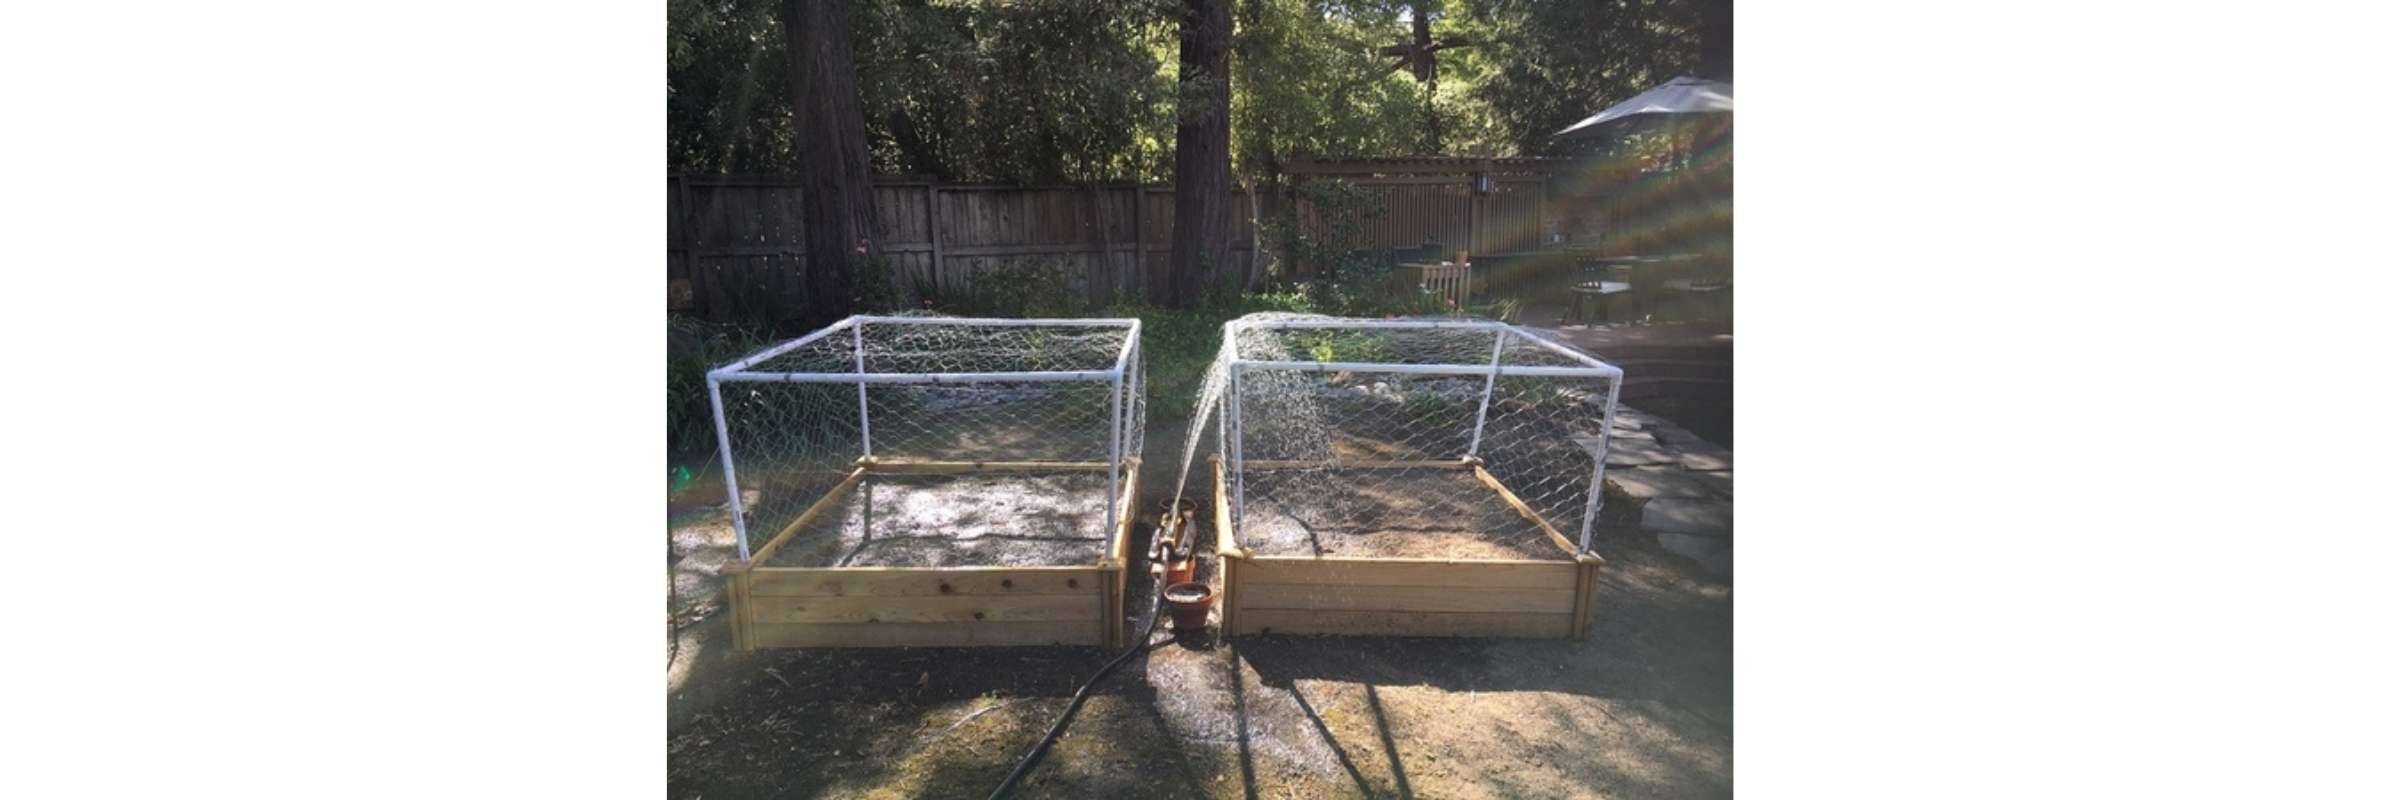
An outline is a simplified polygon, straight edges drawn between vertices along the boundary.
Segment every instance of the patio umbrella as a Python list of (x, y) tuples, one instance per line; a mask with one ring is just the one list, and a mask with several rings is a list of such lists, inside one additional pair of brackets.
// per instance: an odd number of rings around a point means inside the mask
[[(1729, 260), (1729, 218), (1709, 210), (1730, 196), (1730, 171), (1713, 169), (1694, 170), (1696, 150), (1719, 157), (1712, 163), (1729, 166), (1733, 91), (1731, 83), (1685, 75), (1665, 82), (1556, 132), (1552, 139), (1597, 146), (1594, 151), (1616, 153), (1637, 132), (1663, 133), (1675, 168), (1656, 179), (1613, 185), (1602, 194), (1609, 195), (1611, 238), (1627, 236), (1635, 247), (1656, 252), (1686, 252), (1711, 254)], [(1605, 181), (1608, 170), (1595, 166), (1594, 184)], [(1627, 163), (1618, 157), (1592, 163), (1615, 162), (1618, 169)]]
[(1618, 123), (1643, 119), (1698, 114), (1733, 113), (1733, 86), (1727, 82), (1682, 76), (1652, 88), (1559, 131), (1553, 138), (1593, 136), (1618, 127)]

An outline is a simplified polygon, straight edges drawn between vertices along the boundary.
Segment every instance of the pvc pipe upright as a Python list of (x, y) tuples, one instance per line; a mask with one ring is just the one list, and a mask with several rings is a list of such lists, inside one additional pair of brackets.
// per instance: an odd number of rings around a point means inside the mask
[(864, 322), (852, 326), (856, 372), (862, 379), (857, 386), (857, 396), (859, 408), (859, 426), (861, 437), (862, 457), (872, 457), (873, 453), (869, 420), (867, 385), (863, 379), (866, 374), (863, 352), (863, 336)]
[(1240, 388), (1243, 363), (1237, 359), (1229, 363), (1226, 395), (1221, 401), (1226, 405), (1227, 423), (1224, 431), (1229, 444), (1230, 458), (1227, 467), (1231, 474), (1230, 486), (1232, 523), (1231, 528), (1235, 533), (1237, 541), (1243, 530), (1245, 504), (1244, 499)]
[(1471, 459), (1479, 455), (1480, 442), (1483, 437), (1492, 396), (1501, 365), (1501, 359), (1510, 331), (1504, 329), (1496, 332), (1491, 364), (1491, 370), (1487, 377), (1478, 411), (1469, 449), (1465, 455)]
[(1613, 434), (1617, 403), (1622, 380), (1622, 375), (1610, 378), (1599, 446), (1594, 456), (1595, 463), (1581, 532), (1580, 549), (1584, 552), (1590, 552), (1592, 535), (1597, 515), (1604, 506), (1603, 493), (1605, 466)]
[(1124, 380), (1122, 374), (1111, 382), (1110, 428), (1107, 489), (1105, 523), (1103, 539), (1114, 535), (1120, 513), (1118, 491), (1120, 479), (1123, 437)]
[(1142, 357), (1137, 328), (1135, 332), (1136, 338), (1130, 352), (1129, 363), (1129, 378), (1126, 395), (1131, 402), (1127, 412), (1119, 424), (1124, 433), (1123, 440), (1133, 445), (1137, 450), (1143, 445), (1135, 437), (1135, 431), (1140, 424), (1139, 416), (1146, 408), (1141, 399), (1146, 388), (1146, 380), (1141, 369)]
[(736, 533), (737, 551), (740, 561), (747, 563), (750, 559), (750, 555), (738, 480), (735, 472), (733, 451), (729, 436), (719, 383), (713, 375), (706, 380), (714, 419), (715, 430), (719, 443), (719, 450), (729, 502), (728, 506)]

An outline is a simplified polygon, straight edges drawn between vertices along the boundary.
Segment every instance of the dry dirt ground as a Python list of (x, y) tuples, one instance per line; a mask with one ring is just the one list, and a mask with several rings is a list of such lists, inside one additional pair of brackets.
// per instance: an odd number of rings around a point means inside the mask
[[(1600, 611), (1585, 641), (1170, 637), (1166, 633), (1097, 688), (1065, 735), (1021, 787), (1020, 797), (1425, 798), (1720, 797), (1732, 794), (1732, 587), (1632, 532), (1611, 532), (1598, 543), (1607, 561)], [(668, 734), (669, 797), (985, 797), (1066, 705), (1076, 687), (1113, 654), (1070, 647), (773, 651), (747, 657), (727, 652), (722, 611), (705, 576), (730, 540), (721, 513), (680, 495), (670, 507), (675, 553)], [(1128, 602), (1128, 626), (1140, 623), (1150, 586), (1137, 579)]]

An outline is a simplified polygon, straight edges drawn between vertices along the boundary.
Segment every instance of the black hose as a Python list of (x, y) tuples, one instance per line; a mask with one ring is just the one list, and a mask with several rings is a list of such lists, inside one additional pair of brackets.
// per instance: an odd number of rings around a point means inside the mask
[[(1060, 737), (1092, 689), (1134, 655), (1147, 649), (1160, 617), (1160, 601), (1164, 586), (1154, 586), (1151, 595), (1147, 621), (1142, 626), (1142, 632), (1129, 647), (1101, 668), (1076, 691), (1069, 704), (1041, 740), (1022, 759), (990, 796), (991, 800), (1000, 800), (1009, 796), (1016, 786), (1039, 762), (1053, 743)], [(1156, 557), (1157, 531), (1153, 529), (1151, 544), (1144, 549), (1153, 561)]]

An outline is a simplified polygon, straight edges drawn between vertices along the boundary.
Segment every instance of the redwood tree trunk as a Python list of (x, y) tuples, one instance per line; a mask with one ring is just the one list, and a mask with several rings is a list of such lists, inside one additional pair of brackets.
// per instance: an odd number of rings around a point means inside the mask
[(1732, 82), (1733, 78), (1733, 0), (1704, 0), (1700, 7), (1702, 21), (1698, 77)]
[(804, 189), (802, 221), (805, 229), (808, 295), (801, 322), (813, 328), (848, 315), (857, 303), (858, 272), (868, 257), (877, 253), (875, 212), (863, 119), (858, 98), (849, 31), (850, 3), (783, 0), (780, 10), (786, 36), (786, 63), (792, 91), (799, 177)]
[(1155, 301), (1178, 308), (1196, 305), (1210, 286), (1234, 288), (1243, 272), (1232, 263), (1229, 140), (1229, 81), (1227, 59), (1232, 23), (1228, 0), (1184, 0), (1179, 59), (1178, 122), (1176, 132), (1175, 181), (1176, 203), (1170, 256), (1168, 290), (1163, 297), (1153, 291)]

